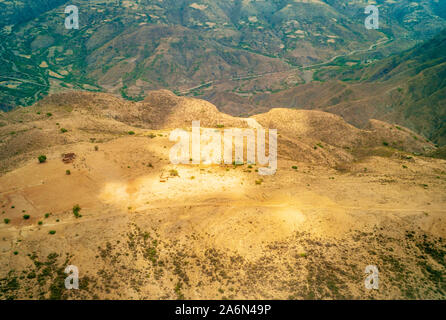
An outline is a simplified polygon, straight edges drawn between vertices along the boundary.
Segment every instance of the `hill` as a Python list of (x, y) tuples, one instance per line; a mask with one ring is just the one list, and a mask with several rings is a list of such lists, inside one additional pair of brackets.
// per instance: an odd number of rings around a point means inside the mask
[[(143, 102), (131, 102), (103, 93), (68, 92), (49, 96), (35, 105), (0, 114), (0, 299), (443, 299), (446, 292), (441, 276), (445, 271), (445, 213), (446, 161), (425, 156), (417, 153), (429, 149), (442, 153), (429, 143), (412, 138), (413, 132), (378, 121), (372, 121), (367, 129), (354, 128), (338, 116), (318, 111), (275, 109), (247, 120), (222, 114), (208, 102), (176, 96), (166, 91), (150, 92)], [(173, 165), (169, 160), (169, 151), (175, 142), (169, 141), (171, 126), (188, 126), (184, 121), (192, 118), (210, 126), (224, 123), (226, 129), (241, 124), (253, 127), (278, 128), (278, 167), (275, 176), (258, 176), (259, 164), (225, 165)], [(380, 272), (380, 290), (365, 290), (364, 271), (367, 265), (376, 265)], [(65, 268), (68, 264), (76, 266), (80, 273), (80, 290), (64, 290)], [(39, 164), (38, 155), (46, 155), (46, 160)]]

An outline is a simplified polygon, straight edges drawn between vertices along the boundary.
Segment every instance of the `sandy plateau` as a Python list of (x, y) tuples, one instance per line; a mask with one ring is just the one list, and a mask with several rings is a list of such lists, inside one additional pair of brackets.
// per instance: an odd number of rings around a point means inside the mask
[[(153, 93), (142, 103), (130, 103), (107, 95), (75, 93), (51, 96), (34, 106), (0, 114), (0, 219), (0, 299), (295, 299), (358, 299), (399, 298), (444, 299), (446, 295), (445, 269), (446, 233), (446, 161), (425, 156), (436, 147), (407, 129), (379, 122), (372, 123), (369, 130), (359, 130), (347, 124), (339, 117), (321, 112), (277, 109), (247, 120), (221, 114), (210, 104), (197, 100), (177, 97), (165, 91)], [(208, 127), (234, 127), (259, 125), (278, 129), (278, 170), (274, 176), (259, 176), (256, 165), (171, 165), (168, 152), (174, 143), (169, 140), (170, 129), (190, 125), (192, 120), (200, 120)], [(68, 291), (64, 287), (66, 265), (78, 266), (80, 274), (81, 289)], [(367, 290), (364, 285), (366, 265), (377, 265), (379, 272), (379, 290)], [(76, 154), (73, 162), (63, 163), (63, 154)], [(46, 163), (37, 162), (38, 155), (47, 155)], [(74, 213), (76, 204), (81, 208), (77, 217)]]

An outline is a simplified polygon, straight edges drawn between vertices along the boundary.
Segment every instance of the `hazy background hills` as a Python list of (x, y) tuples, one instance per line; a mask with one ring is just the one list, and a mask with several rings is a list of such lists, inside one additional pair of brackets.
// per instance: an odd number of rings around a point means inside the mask
[[(406, 50), (433, 37), (446, 27), (446, 5), (437, 0), (403, 1), (375, 1), (380, 9), (380, 30), (367, 30), (364, 26), (364, 8), (373, 1), (293, 0), (254, 1), (244, 0), (199, 1), (171, 0), (155, 1), (85, 0), (69, 1), (80, 9), (80, 30), (64, 29), (64, 8), (68, 1), (23, 1), (0, 1), (2, 28), (0, 38), (0, 109), (7, 110), (19, 105), (30, 105), (50, 93), (71, 89), (109, 92), (131, 100), (143, 100), (147, 92), (154, 89), (169, 89), (178, 94), (198, 96), (216, 104), (219, 109), (232, 115), (243, 116), (264, 112), (273, 107), (292, 107), (330, 111), (341, 115), (354, 125), (365, 125), (370, 118), (400, 122), (443, 145), (444, 141), (441, 81), (428, 89), (438, 91), (431, 104), (432, 93), (419, 86), (409, 93), (409, 80), (419, 84), (418, 73), (426, 85), (435, 80), (435, 64), (442, 68), (440, 59), (431, 59), (429, 67), (421, 62), (417, 68), (411, 67), (410, 56), (419, 56), (423, 52), (406, 52), (388, 60), (388, 56)], [(380, 74), (391, 64), (403, 65)], [(441, 43), (434, 45), (438, 55), (442, 56)], [(410, 68), (410, 72), (399, 74), (401, 68)], [(427, 53), (421, 59), (430, 59)]]

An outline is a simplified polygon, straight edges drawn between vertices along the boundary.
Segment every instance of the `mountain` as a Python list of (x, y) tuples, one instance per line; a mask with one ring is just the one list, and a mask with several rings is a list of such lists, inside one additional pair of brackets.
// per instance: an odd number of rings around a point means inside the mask
[[(143, 100), (146, 91), (164, 88), (180, 93), (197, 95), (218, 94), (223, 90), (242, 95), (287, 89), (306, 82), (308, 75), (294, 68), (328, 61), (338, 55), (350, 55), (353, 51), (362, 57), (371, 55), (376, 58), (407, 48), (446, 27), (443, 8), (436, 0), (408, 1), (377, 1), (381, 14), (381, 29), (368, 31), (364, 26), (366, 1), (350, 1), (347, 5), (344, 1), (298, 0), (250, 1), (233, 0), (211, 1), (168, 0), (162, 1), (81, 0), (76, 2), (80, 9), (80, 30), (68, 30), (64, 29), (64, 1), (54, 2), (45, 1), (33, 2), (32, 7), (40, 8), (22, 16), (22, 9), (32, 5), (25, 1), (3, 1), (2, 5), (9, 24), (2, 29), (0, 52), (1, 68), (0, 105), (4, 111), (18, 105), (29, 105), (50, 93), (68, 89), (113, 92), (129, 99)], [(265, 76), (253, 85), (251, 77)], [(292, 74), (279, 72), (292, 70)]]
[(411, 49), (374, 62), (364, 63), (354, 59), (340, 58), (327, 65), (317, 69), (310, 70), (315, 80), (305, 84), (279, 92), (267, 93), (261, 93), (247, 97), (242, 97), (232, 94), (209, 94), (205, 98), (218, 105), (223, 105), (222, 110), (232, 114), (239, 114), (241, 109), (249, 115), (258, 112), (264, 112), (271, 108), (284, 107), (289, 108), (322, 110), (340, 115), (346, 120), (356, 126), (363, 127), (367, 126), (369, 119), (377, 119), (406, 126), (438, 144), (443, 146), (446, 142), (445, 130), (446, 116), (446, 95), (445, 90), (446, 54), (446, 31), (443, 31), (434, 38)]

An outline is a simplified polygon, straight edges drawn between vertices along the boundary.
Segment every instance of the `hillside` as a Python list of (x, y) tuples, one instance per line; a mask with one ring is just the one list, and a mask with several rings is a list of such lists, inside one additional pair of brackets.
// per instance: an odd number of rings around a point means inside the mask
[[(444, 220), (446, 177), (446, 161), (419, 155), (424, 150), (438, 150), (430, 143), (412, 139), (413, 132), (378, 121), (372, 121), (367, 129), (354, 128), (338, 116), (318, 111), (275, 109), (247, 120), (222, 114), (208, 102), (176, 96), (166, 91), (156, 91), (141, 102), (130, 102), (102, 93), (73, 92), (51, 95), (35, 105), (0, 114), (0, 211), (0, 299), (396, 299), (445, 299), (446, 289), (442, 276), (445, 271), (446, 231)], [(278, 170), (274, 176), (258, 176), (259, 165), (171, 165), (168, 152), (175, 142), (168, 141), (170, 130), (192, 118), (213, 127), (224, 122), (225, 128), (246, 124), (278, 129)], [(367, 265), (378, 265), (380, 273), (380, 290), (365, 290), (364, 285), (364, 270)], [(76, 265), (80, 272), (80, 290), (63, 290), (66, 265)], [(46, 154), (47, 160), (41, 164), (36, 158)]]
[[(442, 32), (431, 40), (412, 49), (371, 64), (361, 65), (358, 61), (342, 60), (336, 61), (332, 64), (321, 69), (314, 74), (316, 81), (283, 91), (269, 94), (259, 94), (246, 98), (228, 95), (224, 98), (233, 103), (226, 103), (222, 110), (232, 114), (237, 114), (242, 108), (250, 114), (266, 111), (270, 108), (285, 107), (289, 108), (322, 110), (340, 115), (351, 124), (361, 127), (367, 126), (369, 119), (377, 119), (405, 126), (440, 145), (445, 145), (446, 101), (445, 81), (446, 63), (446, 32)], [(224, 101), (217, 95), (207, 97), (218, 105)], [(246, 104), (253, 107), (246, 109)]]
[[(307, 74), (300, 72), (282, 74), (277, 72), (293, 70), (296, 66), (309, 65), (327, 61), (336, 56), (360, 52), (361, 59), (380, 59), (390, 53), (409, 48), (418, 41), (425, 40), (446, 27), (443, 7), (433, 0), (411, 1), (379, 1), (381, 16), (381, 30), (366, 30), (364, 26), (366, 1), (350, 1), (348, 5), (341, 1), (297, 1), (293, 0), (251, 1), (232, 0), (212, 1), (166, 0), (162, 1), (80, 0), (75, 3), (81, 8), (80, 30), (66, 30), (63, 25), (64, 18), (62, 1), (54, 2), (4, 1), (0, 2), (9, 25), (3, 28), (0, 37), (0, 106), (4, 111), (18, 105), (30, 105), (50, 93), (71, 89), (113, 92), (132, 100), (142, 100), (148, 91), (162, 88), (189, 94), (219, 93), (221, 89), (202, 85), (212, 81), (220, 83), (226, 91), (243, 94), (283, 90), (306, 82)], [(254, 86), (247, 76), (272, 74), (276, 75)], [(29, 8), (25, 15), (23, 8)]]

